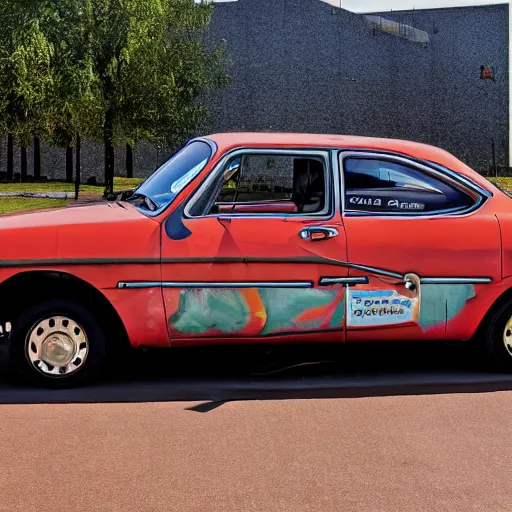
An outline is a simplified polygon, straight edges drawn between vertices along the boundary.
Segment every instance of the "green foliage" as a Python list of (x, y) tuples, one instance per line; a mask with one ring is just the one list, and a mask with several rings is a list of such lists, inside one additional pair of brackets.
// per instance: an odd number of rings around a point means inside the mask
[(105, 111), (105, 122), (101, 127), (93, 122), (87, 136), (104, 141), (111, 134), (113, 144), (134, 143), (139, 139), (158, 144), (176, 145), (192, 134), (207, 116), (207, 110), (199, 99), (204, 90), (228, 84), (228, 79), (223, 70), (223, 49), (219, 47), (208, 50), (205, 38), (213, 7), (205, 4), (196, 4), (191, 0), (88, 0), (94, 20), (91, 37), (95, 76), (99, 77), (102, 85), (99, 91)]
[(0, 122), (0, 128), (3, 133), (12, 133), (20, 146), (28, 146), (35, 135), (57, 145), (68, 144), (76, 132), (83, 114), (93, 106), (86, 104), (94, 99), (90, 92), (93, 81), (90, 61), (84, 52), (85, 30), (82, 22), (84, 17), (82, 0), (21, 0), (0, 0), (0, 107), (3, 113)]
[(72, 142), (76, 134), (105, 143), (106, 150), (106, 182), (112, 187), (113, 167), (113, 145), (145, 140), (158, 145), (177, 146), (194, 133), (206, 120), (208, 113), (203, 100), (203, 91), (229, 84), (229, 79), (225, 72), (224, 48), (208, 44), (206, 33), (213, 11), (213, 5), (196, 4), (193, 0), (0, 0), (0, 110), (0, 131), (13, 134), (17, 143), (26, 146), (34, 135), (54, 145), (66, 145)]

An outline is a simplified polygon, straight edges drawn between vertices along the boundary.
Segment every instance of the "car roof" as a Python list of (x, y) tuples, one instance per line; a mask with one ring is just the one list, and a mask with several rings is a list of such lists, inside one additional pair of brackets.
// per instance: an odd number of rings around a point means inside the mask
[(352, 149), (361, 149), (391, 152), (438, 164), (468, 177), (486, 189), (495, 192), (495, 187), (481, 175), (469, 167), (449, 152), (437, 147), (421, 143), (397, 139), (342, 135), (291, 133), (257, 132), (234, 132), (230, 133), (216, 133), (206, 137), (216, 143), (219, 149), (223, 152), (236, 148), (245, 147), (264, 147), (273, 148), (282, 147)]

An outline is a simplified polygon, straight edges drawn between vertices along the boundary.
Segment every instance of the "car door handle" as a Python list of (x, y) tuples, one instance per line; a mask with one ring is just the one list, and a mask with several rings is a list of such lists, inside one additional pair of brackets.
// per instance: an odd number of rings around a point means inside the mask
[(319, 241), (324, 240), (335, 237), (339, 234), (337, 229), (332, 227), (318, 226), (314, 226), (302, 229), (299, 233), (299, 237), (304, 240), (309, 239), (312, 241)]

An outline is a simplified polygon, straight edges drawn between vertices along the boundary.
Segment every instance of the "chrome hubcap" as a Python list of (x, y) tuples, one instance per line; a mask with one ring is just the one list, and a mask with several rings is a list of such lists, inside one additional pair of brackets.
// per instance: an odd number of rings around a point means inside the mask
[(55, 376), (64, 376), (76, 372), (84, 363), (88, 354), (89, 345), (86, 333), (78, 323), (66, 316), (53, 316), (38, 322), (29, 332), (27, 338), (27, 352), (29, 360), (35, 368), (43, 374)]
[(511, 316), (508, 321), (504, 329), (503, 335), (503, 339), (505, 347), (509, 354), (512, 356), (512, 316)]

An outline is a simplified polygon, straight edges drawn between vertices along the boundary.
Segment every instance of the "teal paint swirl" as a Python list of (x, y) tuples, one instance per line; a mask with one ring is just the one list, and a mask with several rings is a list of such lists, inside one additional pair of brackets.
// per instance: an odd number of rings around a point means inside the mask
[(449, 321), (461, 312), (468, 300), (476, 296), (474, 286), (470, 284), (426, 284), (421, 286), (421, 301), (419, 321), (420, 326), (424, 329)]

